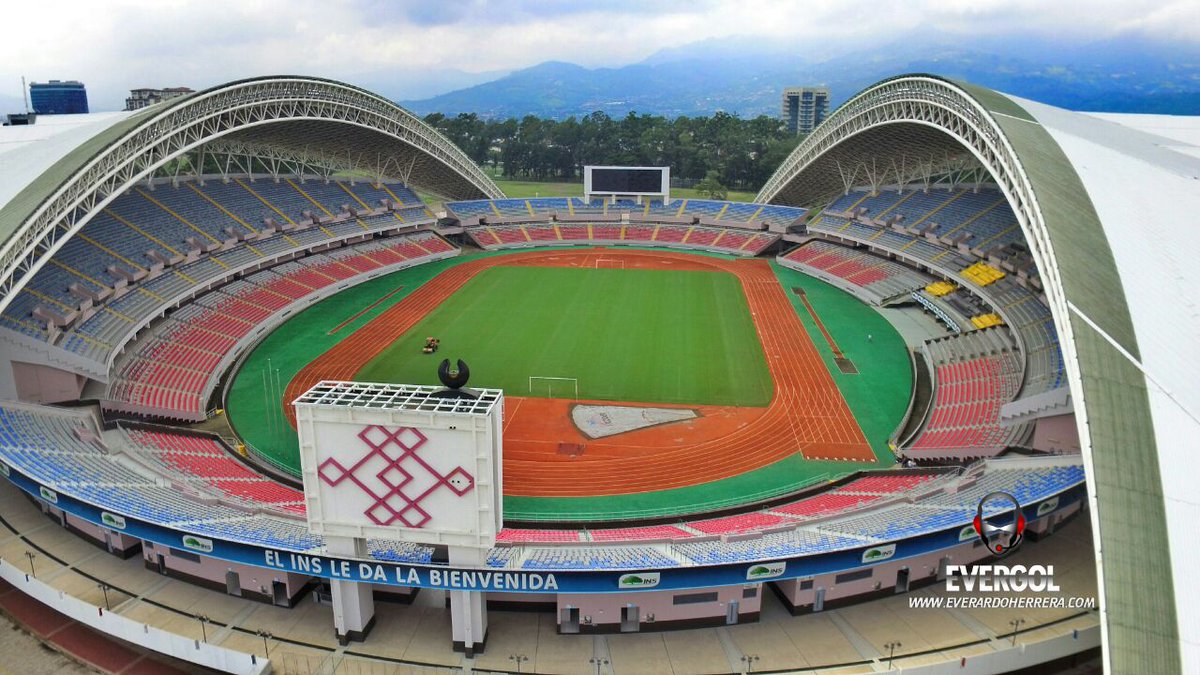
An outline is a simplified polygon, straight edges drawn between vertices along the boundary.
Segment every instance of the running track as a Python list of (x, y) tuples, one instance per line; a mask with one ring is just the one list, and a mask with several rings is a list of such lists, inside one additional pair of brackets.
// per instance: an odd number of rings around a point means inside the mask
[[(545, 414), (560, 406), (564, 416), (570, 402), (507, 396), (505, 436), (505, 494), (513, 496), (590, 496), (626, 494), (690, 486), (736, 476), (800, 453), (809, 459), (871, 461), (875, 458), (860, 428), (767, 261), (714, 258), (663, 251), (588, 249), (577, 251), (534, 251), (471, 260), (447, 269), (300, 370), (287, 386), (284, 401), (291, 401), (320, 380), (350, 380), (370, 360), (481, 271), (499, 265), (593, 266), (596, 257), (623, 259), (626, 268), (659, 269), (706, 269), (732, 273), (740, 279), (772, 376), (775, 392), (767, 408), (701, 408), (706, 415), (686, 434), (671, 424), (595, 441), (586, 441), (587, 451), (578, 458), (557, 454), (558, 441), (565, 440)], [(295, 411), (284, 405), (290, 420)]]

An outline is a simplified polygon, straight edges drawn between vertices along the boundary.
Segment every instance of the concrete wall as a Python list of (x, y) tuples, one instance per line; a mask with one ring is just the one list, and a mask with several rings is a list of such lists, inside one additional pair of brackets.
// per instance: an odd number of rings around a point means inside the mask
[[(176, 549), (144, 541), (143, 557), (148, 568), (158, 570), (158, 556), (162, 555), (165, 574), (220, 592), (227, 592), (227, 573), (231, 571), (238, 573), (240, 596), (264, 602), (273, 602), (273, 582), (282, 582), (285, 586), (289, 607), (305, 589), (312, 578), (308, 576), (219, 560), (198, 554), (198, 562), (176, 554)], [(194, 552), (179, 549), (185, 556)]]
[[(65, 525), (74, 533), (120, 557), (130, 557), (141, 545), (141, 540), (118, 531), (103, 527), (69, 514), (62, 514)], [(52, 507), (50, 508), (51, 514), (58, 515), (59, 510)]]
[(1080, 452), (1080, 444), (1075, 416), (1074, 413), (1041, 418), (1037, 420), (1031, 444), (1033, 448), (1047, 452), (1057, 452), (1077, 454)]
[[(992, 556), (977, 539), (973, 538), (954, 547), (918, 556), (886, 561), (870, 567), (871, 576), (860, 579), (838, 582), (837, 577), (844, 573), (819, 575), (806, 579), (794, 579), (772, 583), (774, 587), (795, 612), (812, 611), (819, 591), (824, 591), (824, 609), (866, 600), (876, 596), (896, 593), (897, 583), (901, 570), (908, 569), (909, 589), (936, 582), (943, 563), (959, 565), (973, 563)], [(1078, 512), (1081, 505), (1077, 503), (1059, 513), (1031, 521), (1026, 534), (1033, 537), (1048, 534), (1061, 522)]]
[[(725, 624), (730, 603), (737, 602), (738, 623), (757, 621), (761, 606), (761, 595), (764, 590), (760, 583), (702, 589), (592, 594), (558, 594), (557, 599), (557, 617), (561, 631), (565, 608), (579, 608), (581, 632), (603, 632), (619, 630), (623, 608), (634, 605), (638, 608), (641, 630), (682, 628)], [(716, 600), (676, 604), (677, 598), (715, 592)]]
[(86, 379), (82, 376), (49, 366), (17, 361), (12, 361), (11, 365), (17, 396), (20, 400), (37, 403), (53, 403), (80, 399)]
[(34, 578), (0, 559), (0, 577), (30, 597), (60, 613), (97, 631), (162, 654), (181, 659), (218, 671), (251, 675), (263, 675), (272, 671), (270, 660), (184, 637), (144, 624), (84, 602)]

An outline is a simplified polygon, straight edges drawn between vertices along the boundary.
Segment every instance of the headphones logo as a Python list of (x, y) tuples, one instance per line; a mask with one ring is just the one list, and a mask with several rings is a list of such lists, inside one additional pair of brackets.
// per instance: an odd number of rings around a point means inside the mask
[[(1015, 550), (1021, 543), (1026, 526), (1026, 521), (1018, 501), (1013, 495), (1005, 492), (992, 492), (982, 498), (979, 503), (973, 523), (975, 531), (986, 548), (996, 557), (1003, 557)], [(1008, 502), (1012, 507), (1011, 512), (1003, 512), (985, 518), (983, 514), (985, 504), (993, 501)], [(1006, 521), (1006, 524), (999, 524), (995, 521)]]

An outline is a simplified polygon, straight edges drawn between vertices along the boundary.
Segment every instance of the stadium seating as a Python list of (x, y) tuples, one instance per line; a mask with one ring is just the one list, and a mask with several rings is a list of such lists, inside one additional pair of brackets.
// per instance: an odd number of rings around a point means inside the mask
[[(828, 238), (851, 241), (933, 269), (983, 298), (988, 307), (960, 308), (963, 315), (956, 321), (951, 312), (931, 302), (922, 302), (956, 330), (969, 330), (977, 324), (969, 319), (994, 311), (1013, 333), (1026, 368), (1019, 396), (1026, 397), (1065, 386), (1064, 368), (1058, 339), (1045, 299), (1041, 295), (1036, 266), (1021, 243), (1023, 235), (1010, 208), (996, 188), (986, 187), (977, 190), (934, 190), (930, 192), (884, 190), (876, 194), (856, 190), (834, 200), (824, 212), (808, 224), (809, 231)], [(966, 293), (960, 290), (946, 299), (953, 304)], [(936, 442), (959, 442), (950, 437)], [(886, 225), (899, 216), (898, 224)]]
[(369, 242), (310, 256), (236, 281), (203, 295), (152, 326), (139, 340), (135, 348), (123, 354), (113, 368), (113, 375), (107, 388), (105, 407), (164, 418), (199, 420), (205, 417), (207, 400), (220, 375), (221, 363), (228, 363), (239, 343), (263, 322), (295, 301), (342, 280), (389, 266), (417, 264), (438, 254), (454, 250), (452, 246), (433, 233), (422, 232), (375, 242)]
[(772, 512), (797, 517), (810, 517), (821, 516), (850, 510), (879, 499), (882, 495), (870, 494), (840, 494), (836, 491), (807, 499), (770, 508)]
[(553, 224), (545, 223), (541, 223), (537, 224), (531, 224), (524, 227), (531, 241), (550, 241), (555, 242), (560, 240), (560, 235)]
[(935, 474), (899, 474), (895, 475), (879, 474), (860, 478), (838, 488), (832, 492), (837, 493), (849, 492), (858, 493), (873, 493), (883, 495), (909, 491), (932, 479)]
[(210, 492), (219, 493), (223, 499), (240, 501), (252, 506), (292, 504), (303, 503), (302, 492), (267, 479), (252, 471), (229, 455), (218, 442), (211, 438), (147, 431), (121, 429), (126, 449), (137, 452), (144, 458), (162, 468), (164, 473), (175, 475)]
[(672, 546), (672, 550), (681, 557), (697, 564), (719, 564), (804, 555), (863, 545), (862, 539), (802, 528), (785, 532), (768, 534), (758, 538), (737, 541), (693, 542), (677, 543)]
[(813, 241), (789, 251), (778, 259), (783, 264), (825, 278), (832, 276), (860, 289), (877, 302), (901, 295), (906, 295), (933, 282), (932, 278), (902, 265), (862, 251), (822, 241)]
[(627, 225), (603, 223), (536, 223), (517, 225), (499, 225), (467, 226), (466, 232), (478, 246), (485, 249), (498, 249), (535, 246), (546, 242), (587, 243), (599, 244), (620, 242), (651, 246), (657, 245), (713, 251), (741, 255), (757, 255), (780, 239), (778, 234), (715, 227), (633, 222)]
[[(962, 482), (965, 486), (955, 492), (942, 494), (922, 503), (971, 509), (976, 508), (980, 499), (991, 492), (1002, 491), (1010, 493), (1022, 503), (1030, 503), (1038, 501), (1061, 490), (1064, 485), (1078, 484), (1084, 480), (1084, 467), (1080, 464), (1068, 464), (1059, 466), (1028, 468), (994, 468), (989, 471), (978, 471), (968, 474)], [(1003, 463), (997, 463), (993, 467), (1004, 467)]]
[(551, 214), (578, 216), (613, 216), (626, 213), (630, 219), (656, 223), (663, 218), (680, 219), (699, 219), (706, 223), (714, 222), (745, 226), (760, 227), (764, 224), (771, 228), (782, 229), (796, 222), (805, 214), (805, 209), (795, 207), (699, 199), (684, 199), (665, 204), (657, 200), (649, 200), (641, 204), (628, 200), (596, 200), (589, 203), (579, 198), (540, 198), (536, 199), (505, 199), (446, 202), (447, 212), (466, 226), (476, 226), (485, 218), (488, 224), (499, 224), (547, 217)]
[(919, 457), (950, 457), (959, 458), (994, 455), (1023, 437), (1027, 429), (1023, 424), (1003, 428), (998, 421), (1001, 406), (1012, 400), (1020, 388), (1022, 371), (1019, 357), (1008, 338), (1008, 332), (1001, 328), (971, 332), (927, 343), (926, 349), (935, 368), (935, 396), (930, 414), (923, 431), (911, 448), (911, 455)]
[(895, 540), (915, 535), (919, 533), (934, 531), (968, 523), (974, 515), (973, 509), (969, 512), (965, 509), (938, 508), (925, 505), (914, 505), (902, 504), (875, 510), (863, 515), (822, 523), (819, 529), (834, 534), (838, 534), (870, 537), (880, 541)]
[[(721, 564), (825, 552), (926, 533), (968, 523), (981, 496), (997, 489), (1012, 493), (1024, 504), (1033, 504), (1084, 482), (1084, 471), (1079, 461), (1061, 457), (1017, 458), (978, 462), (962, 474), (871, 473), (829, 492), (796, 500), (797, 508), (774, 507), (768, 511), (675, 525), (658, 525), (585, 531), (504, 529), (498, 538), (501, 544), (489, 552), (487, 563), (490, 567), (536, 569), (651, 569), (690, 564)], [(0, 460), (66, 494), (82, 498), (113, 512), (161, 523), (202, 536), (296, 551), (319, 551), (322, 539), (308, 533), (295, 502), (282, 501), (298, 494), (290, 488), (230, 489), (230, 484), (245, 486), (269, 484), (228, 455), (212, 437), (126, 427), (102, 434), (86, 410), (67, 410), (5, 402), (0, 405)], [(432, 547), (370, 538), (367, 552), (372, 558), (392, 562), (432, 562)], [(121, 456), (136, 457), (146, 471), (133, 471)], [(929, 492), (915, 502), (904, 496), (913, 491)], [(888, 497), (881, 509), (870, 505)], [(755, 537), (754, 530), (775, 529)]]
[(687, 538), (694, 536), (694, 534), (677, 526), (669, 525), (602, 529), (592, 530), (588, 532), (592, 541), (598, 542), (619, 541), (657, 540), (665, 540)]
[[(202, 536), (297, 551), (315, 551), (323, 546), (321, 538), (310, 534), (303, 520), (303, 507), (280, 498), (295, 499), (298, 492), (258, 476), (227, 455), (212, 438), (159, 431), (120, 429), (110, 434), (106, 444), (89, 413), (10, 403), (0, 404), (0, 459), (55, 488), (117, 513), (165, 524)], [(368, 541), (369, 556), (392, 562), (430, 562), (433, 548), (402, 542), (372, 539)], [(238, 496), (221, 491), (213, 477), (217, 475), (234, 475), (230, 482), (264, 487)], [(143, 467), (157, 472), (157, 480), (130, 469), (110, 448), (147, 460)]]
[(521, 542), (525, 543), (540, 542), (580, 542), (580, 532), (576, 530), (555, 530), (521, 529), (504, 528), (496, 536), (497, 542)]
[(380, 539), (367, 539), (367, 551), (371, 557), (381, 561), (401, 563), (431, 563), (433, 555), (434, 547), (408, 542)]
[[(431, 223), (434, 219), (409, 189), (398, 184), (374, 186), (362, 183), (260, 179), (237, 177), (230, 180), (189, 181), (138, 186), (117, 198), (87, 223), (21, 291), (0, 318), (0, 326), (55, 345), (106, 365), (123, 344), (164, 306), (202, 286), (229, 278), (240, 269), (335, 240), (410, 223)], [(316, 226), (268, 234), (267, 221), (290, 228), (309, 221), (305, 211), (325, 219)], [(383, 199), (410, 205), (399, 212), (365, 216), (366, 207), (380, 208)], [(48, 319), (34, 315), (39, 308), (66, 320), (51, 331)], [(352, 206), (364, 214), (354, 219), (341, 205)]]
[(599, 548), (531, 548), (521, 567), (527, 569), (639, 569), (671, 567), (677, 565), (676, 560), (663, 552), (648, 546), (615, 546)]
[[(809, 223), (810, 230), (845, 236), (886, 248), (905, 251), (905, 256), (962, 269), (976, 262), (980, 256), (998, 256), (1025, 263), (1032, 262), (1027, 254), (1012, 253), (1012, 247), (1020, 243), (1023, 237), (1015, 217), (998, 191), (993, 188), (983, 188), (978, 191), (933, 189), (928, 193), (918, 190), (900, 194), (893, 190), (884, 190), (876, 194), (856, 190), (836, 199), (820, 217)], [(855, 220), (850, 220), (846, 214), (862, 214)]]
[(587, 241), (593, 238), (590, 232), (589, 226), (585, 224), (558, 224), (557, 228), (561, 236), (561, 240), (572, 241)]
[(790, 522), (786, 517), (765, 513), (756, 512), (715, 519), (694, 521), (689, 523), (689, 527), (705, 534), (729, 534), (750, 531), (758, 531)]

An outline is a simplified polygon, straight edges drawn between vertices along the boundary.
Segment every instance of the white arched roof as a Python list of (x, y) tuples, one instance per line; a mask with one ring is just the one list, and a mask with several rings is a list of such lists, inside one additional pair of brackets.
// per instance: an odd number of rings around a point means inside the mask
[[(881, 168), (904, 181), (906, 162), (940, 162), (947, 168), (964, 157), (987, 171), (1007, 198), (1036, 260), (1060, 339), (1086, 465), (1100, 588), (1105, 664), (1115, 672), (1200, 672), (1200, 601), (1184, 590), (1200, 570), (1200, 539), (1194, 533), (1200, 514), (1200, 370), (1200, 315), (1195, 298), (1200, 285), (1200, 231), (1190, 223), (1200, 208), (1200, 155), (1192, 140), (1195, 122), (1094, 116), (1058, 109), (931, 75), (909, 75), (882, 81), (852, 98), (807, 137), (769, 180), (755, 201), (820, 207), (856, 179), (858, 167)], [(1168, 133), (1147, 133), (1154, 126)]]
[(423, 121), (383, 97), (347, 84), (317, 78), (280, 76), (237, 81), (178, 98), (132, 113), (119, 113), (91, 121), (82, 117), (77, 125), (53, 117), (44, 131), (13, 131), (11, 149), (0, 155), (5, 167), (0, 178), (0, 256), (0, 311), (45, 262), (98, 211), (130, 187), (180, 156), (214, 145), (302, 158), (316, 158), (351, 169), (374, 168), (376, 173), (401, 178), (414, 187), (455, 199), (503, 197), (501, 191), (460, 149)]

